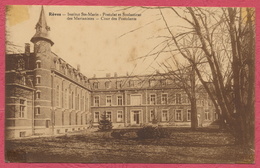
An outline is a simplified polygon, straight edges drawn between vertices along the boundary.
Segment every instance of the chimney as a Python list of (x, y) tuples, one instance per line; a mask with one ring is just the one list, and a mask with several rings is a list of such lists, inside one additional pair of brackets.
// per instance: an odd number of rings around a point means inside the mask
[(115, 72), (114, 75), (114, 77), (117, 77), (117, 72)]
[(77, 67), (77, 71), (80, 72), (80, 65), (78, 63)]
[(93, 78), (96, 78), (96, 74), (95, 75), (94, 73)]
[(30, 56), (30, 44), (29, 43), (25, 43), (25, 54), (26, 56)]
[(107, 73), (106, 76), (107, 77), (109, 78), (110, 77), (110, 73)]
[(129, 74), (130, 73), (126, 72), (126, 76), (129, 76)]

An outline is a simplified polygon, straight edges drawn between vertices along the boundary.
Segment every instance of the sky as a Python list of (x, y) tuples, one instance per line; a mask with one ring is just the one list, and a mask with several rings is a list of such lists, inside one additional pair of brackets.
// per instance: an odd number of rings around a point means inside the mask
[[(112, 75), (116, 72), (118, 76), (125, 76), (127, 73), (131, 75), (151, 74), (160, 69), (159, 64), (168, 58), (169, 54), (154, 55), (142, 58), (150, 53), (154, 53), (153, 49), (160, 52), (162, 45), (156, 46), (166, 40), (164, 36), (169, 36), (169, 32), (165, 28), (165, 24), (158, 9), (148, 9), (137, 7), (128, 8), (126, 7), (109, 7), (87, 6), (44, 6), (47, 23), (50, 28), (50, 36), (53, 42), (52, 51), (75, 68), (79, 65), (82, 73), (88, 77), (93, 77), (94, 73), (98, 77), (104, 77), (108, 73)], [(36, 6), (31, 5), (27, 6), (12, 6), (8, 9), (6, 20), (6, 29), (8, 33), (7, 40), (16, 45), (14, 52), (24, 52), (24, 44), (30, 42), (31, 46), (31, 51), (33, 51), (33, 44), (29, 41), (35, 33), (35, 26), (39, 18), (41, 6)], [(172, 28), (178, 31), (178, 26), (175, 26), (180, 23), (180, 19), (173, 16), (171, 11), (165, 9), (163, 12), (167, 17)], [(94, 18), (94, 20), (68, 20), (68, 17), (75, 17), (73, 15), (78, 14), (82, 15), (82, 13), (86, 14), (91, 13), (96, 16), (81, 16), (83, 17)], [(140, 16), (125, 16), (127, 17), (134, 18), (137, 20), (119, 20), (119, 15), (123, 16), (123, 12), (127, 14)], [(61, 16), (53, 16), (49, 13), (61, 14)], [(112, 16), (117, 19), (112, 21)]]

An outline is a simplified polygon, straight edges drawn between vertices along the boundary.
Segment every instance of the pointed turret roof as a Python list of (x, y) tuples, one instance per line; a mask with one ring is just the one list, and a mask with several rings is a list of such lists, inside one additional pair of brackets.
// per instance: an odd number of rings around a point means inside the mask
[(40, 16), (35, 28), (36, 30), (36, 32), (34, 36), (32, 37), (31, 42), (35, 43), (36, 41), (41, 40), (46, 40), (51, 43), (52, 46), (54, 44), (52, 40), (50, 39), (49, 34), (48, 32), (50, 31), (50, 27), (48, 26), (46, 21), (45, 14), (43, 6), (42, 5)]

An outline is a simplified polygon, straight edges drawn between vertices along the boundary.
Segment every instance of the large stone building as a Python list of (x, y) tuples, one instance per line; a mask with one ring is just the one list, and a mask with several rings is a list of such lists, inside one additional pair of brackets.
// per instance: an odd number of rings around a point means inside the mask
[[(161, 74), (138, 76), (125, 76), (121, 77), (108, 75), (103, 78), (88, 78), (81, 73), (79, 67), (75, 68), (51, 51), (51, 47), (54, 43), (49, 36), (50, 29), (45, 18), (44, 9), (42, 8), (38, 22), (36, 25), (36, 34), (30, 39), (34, 46), (34, 51), (30, 53), (30, 44), (26, 43), (24, 53), (6, 55), (6, 139), (37, 135), (52, 135), (85, 129), (97, 125), (103, 113), (112, 121), (114, 128), (118, 127), (139, 126), (155, 123), (160, 125), (183, 126), (189, 126), (191, 118), (190, 104), (186, 95), (183, 90), (175, 86), (173, 82)], [(198, 117), (200, 125), (210, 123), (217, 118), (213, 108), (208, 100), (207, 95), (202, 93), (198, 102)]]

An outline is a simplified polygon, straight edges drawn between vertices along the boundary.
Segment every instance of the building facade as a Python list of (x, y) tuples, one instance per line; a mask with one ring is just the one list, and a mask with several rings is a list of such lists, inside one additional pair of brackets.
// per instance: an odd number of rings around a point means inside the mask
[[(114, 128), (155, 124), (169, 126), (190, 126), (191, 114), (190, 103), (184, 91), (176, 86), (172, 80), (166, 78), (162, 75), (127, 76), (119, 77), (116, 75), (112, 77), (108, 75), (103, 78), (88, 78), (81, 73), (79, 67), (75, 68), (70, 65), (64, 60), (51, 51), (51, 46), (55, 44), (49, 36), (50, 27), (47, 24), (43, 7), (38, 22), (36, 25), (36, 34), (30, 39), (34, 46), (34, 51), (30, 52), (30, 44), (26, 43), (24, 53), (6, 55), (6, 139), (23, 137), (35, 135), (52, 135), (81, 130), (98, 125), (101, 115), (104, 114), (112, 121)], [(199, 125), (208, 124), (217, 119), (214, 109), (209, 100), (206, 94), (202, 93), (198, 99), (198, 113)]]

